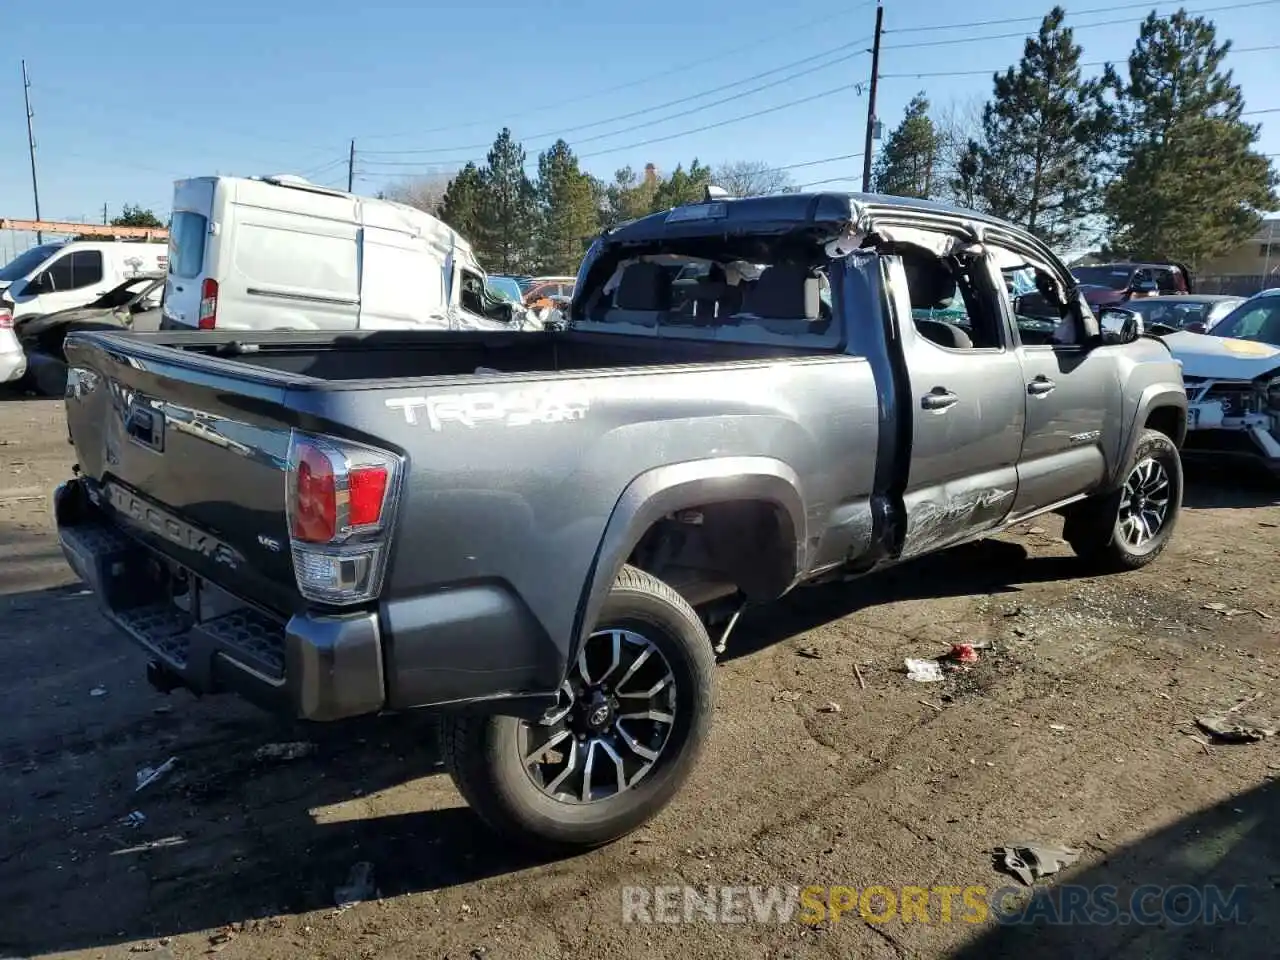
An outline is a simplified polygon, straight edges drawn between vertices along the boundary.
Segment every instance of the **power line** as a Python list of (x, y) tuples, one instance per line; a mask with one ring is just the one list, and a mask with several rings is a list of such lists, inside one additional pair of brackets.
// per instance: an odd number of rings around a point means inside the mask
[[(951, 38), (890, 45), (882, 48), (888, 50), (897, 50), (944, 46), (1001, 39), (1022, 38), (1030, 36), (1025, 30), (1019, 32), (958, 38)], [(1252, 2), (1238, 3), (1201, 9), (1189, 12), (1200, 14), (1275, 5), (1279, 0), (1252, 0)], [(1080, 30), (1134, 23), (1132, 17), (1085, 24), (1076, 25), (1071, 29)]]
[[(923, 72), (917, 73), (882, 73), (879, 79), (910, 79), (943, 78), (967, 76), (990, 76), (995, 73), (1002, 71), (1012, 65), (1006, 64), (1000, 67), (976, 70)], [(1229, 49), (1228, 54), (1240, 54), (1275, 50), (1280, 49), (1280, 43), (1260, 46), (1236, 48)], [(1079, 67), (1101, 67), (1116, 62), (1105, 60), (1080, 62)]]
[[(575, 146), (596, 141), (661, 124), (710, 109), (792, 81), (857, 57), (865, 55), (866, 51), (860, 50), (825, 63), (814, 66), (700, 106), (604, 133), (574, 140)], [(535, 135), (525, 139), (535, 140), (560, 136), (575, 129), (582, 129), (649, 112), (645, 110), (615, 118), (553, 132)], [(410, 151), (404, 153), (429, 154), (467, 150), (486, 149), (490, 144), (473, 144), (463, 146)], [(384, 167), (407, 166), (418, 166), (421, 162), (409, 161), (365, 160), (367, 164)], [(683, 102), (706, 95), (706, 92), (674, 102)], [(864, 38), (856, 44), (868, 42)], [(845, 48), (855, 44), (845, 44)]]
[[(884, 33), (910, 33), (941, 30), (961, 29), (1003, 25), (1022, 22), (1042, 22), (1044, 18), (1042, 14), (1037, 16), (1019, 17), (1008, 17), (992, 20), (955, 23), (923, 25), (886, 29)], [(1154, 3), (1149, 2), (1105, 7), (1100, 7), (1082, 10), (1065, 10), (1067, 17), (1083, 16), (1101, 13), (1110, 13), (1132, 9), (1150, 9), (1154, 6), (1170, 5), (1175, 0), (1158, 0)]]
[[(811, 95), (701, 126), (620, 146), (616, 146), (577, 155), (579, 160), (621, 152), (668, 141), (745, 121), (817, 100), (835, 94), (865, 87), (865, 82), (859, 81), (823, 90)], [(423, 167), (416, 171), (400, 174), (388, 174), (387, 177), (419, 177), (461, 168), (471, 162), (477, 162), (477, 157), (435, 160), (433, 167)], [(536, 160), (525, 163), (525, 170), (536, 169)]]
[[(641, 77), (610, 87), (604, 88), (576, 97), (522, 110), (523, 114), (539, 113), (591, 100), (640, 86), (732, 57), (745, 52), (776, 43), (777, 33), (776, 29), (767, 37), (725, 50), (658, 72), (647, 72)], [(473, 128), (488, 125), (486, 120), (413, 131), (409, 133), (370, 135), (361, 136), (361, 140), (386, 140)], [(788, 25), (788, 32), (795, 33), (817, 25), (829, 25), (832, 20), (831, 9), (826, 6), (822, 15), (800, 23)], [(874, 4), (878, 0), (865, 0), (848, 11), (850, 15)]]

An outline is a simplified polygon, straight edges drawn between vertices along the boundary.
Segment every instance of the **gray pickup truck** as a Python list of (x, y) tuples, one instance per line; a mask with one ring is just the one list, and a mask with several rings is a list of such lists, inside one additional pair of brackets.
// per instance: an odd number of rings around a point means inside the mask
[[(570, 849), (608, 843), (659, 812), (687, 777), (712, 723), (714, 660), (743, 606), (774, 600), (801, 584), (861, 574), (995, 532), (1049, 510), (1065, 514), (1066, 540), (1095, 568), (1140, 568), (1165, 548), (1180, 511), (1187, 402), (1179, 369), (1163, 343), (1132, 330), (1102, 333), (1063, 264), (1035, 238), (998, 220), (921, 201), (828, 193), (694, 203), (607, 230), (584, 258), (566, 330), (544, 333), (72, 333), (66, 415), (79, 464), (54, 498), (61, 543), (72, 568), (94, 589), (110, 621), (149, 653), (148, 677), (160, 690), (235, 691), (266, 707), (312, 722), (429, 708), (439, 714), (446, 764), (462, 794), (489, 825), (543, 846)], [(1014, 291), (1036, 290), (1041, 316), (1029, 322), (1014, 308)]]

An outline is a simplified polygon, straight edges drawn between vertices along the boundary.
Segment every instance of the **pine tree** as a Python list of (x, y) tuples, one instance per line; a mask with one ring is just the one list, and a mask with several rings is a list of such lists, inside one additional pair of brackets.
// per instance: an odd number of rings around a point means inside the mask
[(601, 226), (608, 227), (646, 215), (653, 210), (653, 198), (657, 188), (656, 172), (650, 165), (642, 178), (629, 165), (616, 171), (612, 182), (605, 187), (605, 201), (601, 214)]
[(896, 196), (926, 198), (934, 193), (934, 176), (938, 163), (940, 141), (933, 123), (928, 114), (930, 101), (921, 93), (913, 98), (907, 108), (902, 123), (889, 134), (876, 160), (874, 175), (874, 187), (877, 192)]
[(983, 138), (973, 182), (985, 210), (1023, 226), (1052, 246), (1067, 244), (1079, 236), (1087, 216), (1096, 211), (1100, 180), (1100, 153), (1106, 133), (1101, 81), (1082, 79), (1080, 66), (1081, 48), (1074, 40), (1073, 31), (1063, 25), (1066, 14), (1059, 6), (1044, 17), (1037, 36), (1027, 38), (1020, 63), (994, 78), (994, 95), (983, 113)]
[(657, 212), (702, 200), (706, 186), (711, 182), (711, 170), (709, 166), (701, 164), (695, 157), (687, 171), (682, 165), (678, 165), (668, 178), (659, 182), (653, 197), (651, 212)]
[(479, 204), (483, 185), (478, 167), (472, 162), (466, 165), (448, 184), (441, 199), (438, 216), (470, 242), (474, 242), (480, 220)]
[(523, 147), (515, 141), (509, 129), (503, 127), (488, 154), (485, 166), (479, 170), (480, 186), (477, 223), (471, 238), (481, 262), (487, 269), (501, 273), (521, 273), (531, 268), (534, 255), (534, 243), (538, 217), (536, 190), (524, 170), (526, 156)]
[(1173, 258), (1194, 267), (1245, 242), (1257, 228), (1261, 211), (1277, 207), (1276, 176), (1269, 160), (1255, 150), (1260, 128), (1241, 120), (1245, 99), (1222, 65), (1231, 43), (1218, 43), (1213, 23), (1180, 10), (1169, 17), (1147, 16), (1128, 62), (1127, 79), (1109, 70), (1108, 82), (1114, 92), (1116, 177), (1105, 193), (1112, 245), (1132, 256)]
[(549, 274), (571, 275), (576, 273), (586, 249), (597, 227), (599, 215), (593, 179), (580, 171), (577, 159), (567, 143), (562, 138), (539, 156), (537, 189), (540, 219), (537, 243), (537, 258), (541, 270)]

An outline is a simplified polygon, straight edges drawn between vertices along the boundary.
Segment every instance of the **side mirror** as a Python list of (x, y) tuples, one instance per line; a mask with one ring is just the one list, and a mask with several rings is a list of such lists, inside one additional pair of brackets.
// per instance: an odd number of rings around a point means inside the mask
[(1134, 342), (1145, 333), (1144, 323), (1140, 315), (1133, 311), (1112, 307), (1105, 307), (1100, 311), (1099, 322), (1104, 342), (1111, 344), (1120, 344)]
[(52, 277), (48, 272), (39, 274), (31, 279), (27, 284), (23, 292), (28, 295), (36, 295), (54, 292), (54, 286)]

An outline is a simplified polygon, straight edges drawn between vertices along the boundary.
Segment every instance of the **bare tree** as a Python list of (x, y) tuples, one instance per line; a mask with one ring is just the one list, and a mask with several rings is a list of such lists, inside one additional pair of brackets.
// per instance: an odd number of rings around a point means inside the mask
[(984, 99), (976, 96), (963, 101), (953, 101), (934, 112), (933, 120), (938, 142), (938, 168), (935, 178), (937, 196), (962, 206), (972, 206), (974, 201), (973, 193), (962, 186), (970, 179), (965, 164), (972, 144), (981, 143)]
[(712, 177), (712, 183), (724, 189), (734, 197), (757, 196), (791, 192), (795, 189), (789, 173), (760, 161), (737, 161), (720, 165), (716, 168)]
[(381, 195), (386, 199), (406, 204), (430, 214), (436, 217), (453, 174), (447, 173), (433, 173), (412, 179), (408, 179), (387, 187)]

